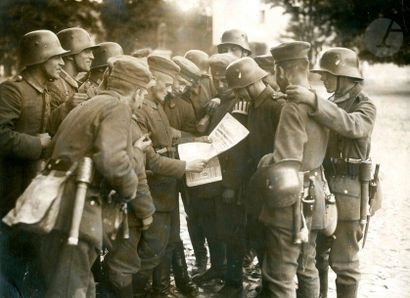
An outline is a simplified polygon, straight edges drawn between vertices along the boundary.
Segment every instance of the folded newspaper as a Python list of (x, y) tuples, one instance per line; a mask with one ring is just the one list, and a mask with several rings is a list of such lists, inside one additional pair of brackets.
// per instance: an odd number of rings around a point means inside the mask
[(218, 158), (219, 154), (231, 148), (237, 144), (247, 136), (249, 132), (241, 123), (234, 118), (231, 114), (227, 113), (210, 134), (208, 137), (211, 143), (195, 142), (180, 144), (178, 147), (179, 156), (181, 160), (192, 161), (192, 160), (201, 159), (208, 160), (207, 166), (205, 168), (201, 173), (187, 173), (186, 178), (187, 186), (192, 187), (222, 180), (222, 176), (221, 167)]

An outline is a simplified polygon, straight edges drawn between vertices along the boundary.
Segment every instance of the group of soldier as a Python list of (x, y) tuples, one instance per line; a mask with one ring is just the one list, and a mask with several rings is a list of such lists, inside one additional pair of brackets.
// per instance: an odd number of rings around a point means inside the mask
[[(362, 77), (356, 52), (345, 48), (331, 48), (322, 53), (318, 66), (310, 71), (318, 73), (331, 97), (325, 100), (312, 88), (309, 79), (309, 43), (300, 41), (286, 42), (272, 48), (269, 55), (253, 56), (245, 33), (238, 30), (225, 31), (217, 48), (218, 53), (211, 56), (200, 50), (188, 50), (184, 56), (166, 57), (144, 49), (125, 56), (120, 45), (113, 42), (94, 44), (88, 32), (80, 28), (67, 28), (55, 34), (47, 30), (32, 31), (22, 37), (20, 47), (20, 74), (0, 84), (1, 218), (10, 214), (18, 199), (36, 175), (67, 176), (51, 230), (37, 234), (26, 225), (10, 226), (1, 222), (1, 289), (3, 297), (92, 297), (96, 295), (95, 278), (99, 285), (99, 293), (110, 297), (175, 297), (169, 280), (172, 271), (177, 289), (186, 297), (198, 296), (198, 286), (215, 279), (224, 280), (216, 294), (220, 297), (247, 297), (243, 285), (244, 257), (254, 251), (261, 266), (262, 277), (258, 297), (327, 297), (328, 265), (336, 272), (336, 297), (356, 297), (360, 278), (358, 253), (363, 231), (363, 190), (360, 172), (361, 164), (369, 159), (371, 135), (376, 115), (375, 105), (362, 91)], [(187, 187), (184, 174), (199, 173), (206, 167), (207, 160), (184, 161), (178, 158), (177, 145), (187, 142), (210, 142), (207, 137), (228, 112), (249, 130), (249, 135), (238, 144), (218, 156), (223, 180), (194, 187)], [(196, 261), (192, 279), (188, 272), (180, 230), (179, 196), (184, 205), (189, 233)], [(78, 238), (73, 243), (71, 228), (78, 214), (79, 181), (87, 184), (85, 200), (79, 214)], [(337, 207), (337, 228), (329, 233), (323, 233), (328, 227), (327, 209), (334, 203)], [(78, 172), (92, 171), (94, 175), (80, 179)], [(86, 169), (85, 157), (93, 161)]]

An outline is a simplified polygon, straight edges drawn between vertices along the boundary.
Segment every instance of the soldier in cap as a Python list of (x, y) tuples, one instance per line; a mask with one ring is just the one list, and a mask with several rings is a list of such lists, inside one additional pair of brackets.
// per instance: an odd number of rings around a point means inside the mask
[(87, 94), (91, 98), (97, 94), (97, 89), (103, 79), (104, 73), (108, 65), (108, 59), (112, 57), (123, 55), (123, 50), (121, 46), (117, 43), (113, 42), (103, 42), (97, 45), (98, 47), (93, 50), (94, 59), (92, 62), (91, 68), (84, 81), (79, 88), (78, 92)]
[[(173, 249), (173, 245), (179, 241), (179, 229), (172, 229), (179, 223), (179, 215), (176, 211), (178, 203), (177, 178), (181, 178), (185, 172), (202, 172), (206, 162), (199, 160), (188, 162), (174, 159), (165, 165), (160, 163), (155, 167), (148, 161), (148, 168), (154, 173), (148, 176), (149, 185), (156, 209), (153, 224), (148, 230), (144, 231), (139, 249), (141, 259), (142, 269), (134, 278), (134, 288), (136, 296), (144, 296), (147, 284), (151, 276), (153, 280), (152, 286), (153, 290), (153, 297), (172, 297), (170, 290), (170, 267)], [(163, 108), (167, 94), (171, 92), (173, 82), (181, 68), (171, 60), (162, 56), (150, 55), (148, 59), (148, 65), (157, 83), (148, 90), (148, 94), (141, 108), (135, 113), (137, 122), (143, 133), (151, 133), (152, 144), (156, 152), (166, 157), (175, 158), (173, 145), (175, 140), (181, 137), (181, 132), (171, 127)]]
[[(264, 288), (265, 292), (260, 296), (275, 297), (296, 297), (294, 275), (298, 276), (298, 297), (319, 297), (319, 283), (318, 272), (315, 266), (315, 247), (317, 231), (324, 228), (325, 185), (324, 174), (321, 167), (325, 154), (328, 138), (328, 130), (323, 126), (309, 117), (309, 106), (287, 102), (283, 106), (276, 133), (273, 152), (262, 157), (256, 174), (260, 173), (259, 182), (268, 180), (269, 184), (261, 186), (265, 201), (259, 219), (266, 224), (266, 250), (262, 268)], [(282, 44), (271, 49), (272, 56), (275, 60), (277, 80), (282, 92), (288, 92), (297, 86), (304, 86), (310, 89), (308, 79), (309, 64), (307, 55), (311, 45), (306, 42), (296, 41)]]
[(261, 68), (267, 72), (268, 74), (267, 76), (263, 78), (263, 81), (273, 89), (273, 90), (278, 91), (280, 90), (275, 78), (275, 66), (273, 58), (270, 54), (265, 54), (267, 55), (263, 55), (257, 56), (253, 58), (260, 68)]
[[(244, 105), (249, 105), (247, 120), (249, 152), (250, 174), (255, 172), (260, 158), (266, 154), (271, 152), (275, 141), (275, 134), (278, 124), (282, 107), (284, 103), (283, 94), (272, 89), (264, 80), (269, 74), (261, 68), (250, 58), (246, 57), (238, 60), (230, 64), (227, 69), (227, 80), (229, 85), (234, 91)], [(258, 220), (262, 205), (260, 195), (250, 182), (247, 192), (247, 197), (245, 201), (247, 214), (247, 232), (248, 248), (255, 250), (260, 264), (262, 264), (264, 252), (264, 226)], [(265, 136), (272, 136), (268, 138)]]
[[(130, 127), (131, 123), (131, 108), (136, 102), (141, 101), (145, 94), (152, 77), (147, 67), (136, 59), (129, 56), (121, 56), (113, 61), (104, 89), (98, 95), (76, 107), (63, 121), (54, 139), (51, 158), (48, 170), (65, 170), (86, 157), (91, 157), (93, 164), (94, 174), (87, 191), (79, 229), (78, 245), (68, 245), (67, 240), (67, 235), (73, 219), (74, 198), (76, 191), (75, 175), (68, 178), (66, 183), (56, 224), (51, 232), (44, 237), (41, 248), (42, 254), (42, 261), (47, 283), (47, 297), (68, 297), (79, 296), (95, 297), (95, 287), (91, 267), (97, 256), (97, 250), (101, 249), (104, 219), (102, 213), (102, 208), (108, 204), (107, 195), (113, 190), (116, 194), (112, 199), (121, 204), (128, 203), (129, 212), (141, 221), (151, 215), (154, 209), (153, 204), (143, 204), (141, 200), (134, 200), (137, 194), (138, 180), (133, 158), (133, 151)], [(130, 229), (130, 239), (135, 240), (139, 238), (141, 233), (140, 228)]]
[[(330, 135), (326, 159), (324, 163), (331, 191), (335, 194), (338, 213), (338, 221), (334, 239), (330, 243), (330, 264), (337, 276), (336, 283), (337, 297), (357, 297), (358, 286), (360, 277), (358, 251), (359, 253), (359, 242), (363, 235), (363, 226), (366, 221), (366, 214), (368, 198), (362, 198), (363, 194), (361, 187), (362, 168), (360, 163), (365, 163), (369, 158), (372, 132), (375, 124), (376, 108), (374, 104), (362, 91), (362, 84), (363, 78), (359, 68), (359, 60), (355, 52), (346, 48), (331, 48), (321, 54), (318, 67), (314, 68), (312, 71), (320, 74), (327, 91), (334, 94), (328, 100), (320, 98), (310, 90), (300, 87), (288, 91), (290, 100), (306, 104), (313, 108), (311, 115), (315, 120), (330, 129)], [(323, 297), (327, 296), (327, 285), (323, 283)], [(326, 270), (323, 278), (327, 280)], [(321, 247), (322, 251), (327, 249)]]
[[(39, 30), (27, 33), (22, 38), (20, 44), (20, 62), (23, 69), (21, 75), (3, 82), (0, 86), (0, 191), (1, 202), (0, 211), (2, 217), (14, 206), (17, 199), (40, 169), (40, 163), (46, 149), (50, 143), (50, 137), (46, 132), (46, 126), (50, 112), (50, 97), (46, 86), (48, 81), (58, 79), (64, 63), (61, 56), (67, 53), (61, 46), (57, 37), (53, 32), (46, 30)], [(1, 250), (1, 272), (2, 278), (8, 277), (9, 286), (1, 285), (0, 289), (5, 290), (13, 284), (22, 295), (40, 295), (35, 289), (39, 284), (33, 269), (39, 267), (33, 264), (35, 257), (35, 247), (32, 243), (33, 237), (24, 232), (9, 228), (1, 222)], [(26, 266), (30, 267), (26, 274)]]
[(193, 90), (192, 100), (194, 107), (197, 120), (200, 120), (206, 113), (206, 108), (209, 101), (215, 96), (216, 92), (209, 71), (209, 58), (208, 54), (202, 51), (198, 50), (190, 50), (185, 53), (184, 57), (191, 61), (200, 69), (201, 73), (201, 77), (199, 81), (199, 85), (197, 90)]
[[(240, 297), (244, 295), (242, 283), (242, 265), (245, 248), (245, 217), (244, 206), (242, 201), (243, 187), (247, 170), (246, 153), (246, 142), (244, 140), (234, 147), (218, 156), (221, 165), (222, 175), (222, 181), (196, 187), (191, 189), (191, 197), (196, 202), (195, 218), (201, 220), (209, 244), (211, 261), (211, 268), (204, 273), (194, 277), (194, 281), (201, 283), (216, 278), (222, 278), (225, 283), (223, 288), (217, 293), (222, 297)], [(237, 107), (238, 99), (227, 84), (226, 77), (226, 67), (237, 58), (229, 53), (212, 55), (209, 61), (213, 79), (221, 102), (211, 117), (207, 131), (208, 135), (217, 125), (227, 113), (231, 113), (237, 120), (244, 124), (246, 119), (246, 109)], [(226, 246), (226, 267), (225, 262), (224, 246)]]

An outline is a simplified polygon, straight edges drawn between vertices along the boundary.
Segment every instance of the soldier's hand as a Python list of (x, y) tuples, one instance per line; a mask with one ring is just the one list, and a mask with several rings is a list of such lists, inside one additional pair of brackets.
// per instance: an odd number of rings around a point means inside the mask
[(176, 129), (172, 129), (172, 139), (178, 139), (182, 137), (182, 135), (181, 131)]
[(51, 142), (51, 138), (49, 134), (47, 133), (41, 133), (43, 134), (38, 134), (38, 136), (40, 140), (41, 146), (43, 149), (48, 147), (49, 146)]
[(206, 165), (207, 161), (205, 160), (195, 160), (191, 161), (187, 161), (186, 163), (186, 166), (185, 171), (187, 172), (191, 172), (198, 173), (202, 172)]
[(262, 167), (268, 166), (274, 163), (273, 153), (269, 153), (269, 154), (264, 155), (260, 160), (257, 167), (259, 168)]
[(221, 99), (216, 97), (212, 99), (207, 103), (206, 110), (208, 114), (212, 114), (216, 108), (220, 105), (221, 101)]
[(83, 93), (75, 93), (71, 98), (67, 100), (67, 105), (69, 109), (70, 110), (71, 110), (80, 104), (88, 99), (89, 97), (87, 94)]
[(298, 103), (303, 103), (313, 107), (315, 106), (315, 100), (316, 96), (314, 92), (307, 88), (302, 86), (294, 85), (289, 85), (286, 89), (286, 93), (288, 101), (292, 101)]
[(134, 143), (134, 147), (138, 148), (139, 149), (144, 152), (152, 145), (152, 141), (149, 137), (149, 133), (147, 133), (140, 138)]
[(222, 194), (222, 201), (227, 204), (231, 204), (235, 202), (235, 191), (232, 189), (228, 188), (224, 190)]
[(153, 222), (153, 218), (154, 217), (150, 216), (149, 217), (142, 219), (142, 230), (146, 230), (150, 227)]

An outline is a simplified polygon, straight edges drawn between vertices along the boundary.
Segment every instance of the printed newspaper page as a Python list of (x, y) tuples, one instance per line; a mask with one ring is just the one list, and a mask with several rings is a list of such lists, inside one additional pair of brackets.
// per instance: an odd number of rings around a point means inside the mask
[(209, 136), (211, 143), (195, 142), (191, 143), (179, 144), (178, 149), (179, 155), (181, 160), (191, 161), (197, 159), (203, 159), (208, 160), (207, 166), (205, 168), (201, 173), (190, 173), (186, 174), (187, 184), (190, 187), (210, 183), (222, 180), (222, 176), (220, 164), (217, 155), (231, 148), (238, 143), (248, 135), (249, 131), (231, 115), (228, 112), (211, 133)]

